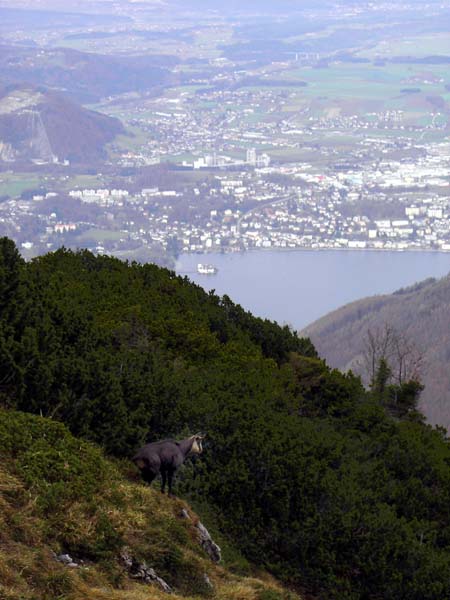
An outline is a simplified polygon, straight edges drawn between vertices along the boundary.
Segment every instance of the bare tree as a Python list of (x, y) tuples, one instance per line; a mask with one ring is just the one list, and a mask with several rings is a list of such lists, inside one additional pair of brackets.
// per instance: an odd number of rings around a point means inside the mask
[(381, 328), (368, 329), (364, 344), (362, 356), (363, 369), (369, 384), (373, 386), (381, 362), (384, 361), (389, 368), (391, 375), (391, 380), (398, 385), (411, 380), (418, 381), (423, 367), (424, 359), (423, 354), (406, 334), (398, 331), (391, 324), (385, 323)]
[(373, 385), (381, 361), (383, 360), (389, 365), (392, 352), (392, 340), (394, 333), (393, 328), (386, 323), (382, 328), (368, 329), (367, 334), (364, 340), (364, 347), (362, 357), (363, 365), (365, 373), (370, 385)]
[(410, 339), (403, 333), (396, 333), (393, 338), (393, 349), (392, 362), (393, 376), (398, 386), (407, 381), (419, 381), (421, 377), (421, 373), (424, 365), (424, 355)]

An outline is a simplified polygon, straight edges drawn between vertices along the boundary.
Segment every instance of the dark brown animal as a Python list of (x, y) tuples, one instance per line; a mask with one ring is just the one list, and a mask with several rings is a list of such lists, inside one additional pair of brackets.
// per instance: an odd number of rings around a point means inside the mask
[(185, 460), (189, 454), (199, 454), (203, 451), (202, 442), (205, 436), (200, 434), (197, 434), (180, 441), (169, 439), (147, 444), (139, 450), (132, 460), (140, 470), (143, 479), (150, 485), (159, 473), (161, 476), (161, 492), (165, 493), (166, 479), (168, 482), (168, 493), (172, 496), (172, 486), (175, 473)]

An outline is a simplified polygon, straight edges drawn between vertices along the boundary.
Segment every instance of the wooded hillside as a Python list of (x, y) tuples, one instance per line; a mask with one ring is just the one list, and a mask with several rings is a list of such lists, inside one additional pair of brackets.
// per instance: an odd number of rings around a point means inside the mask
[(421, 371), (421, 379), (425, 387), (421, 397), (420, 407), (430, 422), (449, 428), (450, 424), (450, 275), (439, 280), (429, 279), (408, 288), (402, 289), (391, 295), (375, 296), (352, 303), (337, 310), (322, 318), (304, 330), (305, 335), (309, 335), (320, 353), (332, 367), (346, 370), (350, 368), (359, 374), (364, 371), (364, 344), (369, 330), (380, 331), (387, 325), (403, 335), (419, 350), (423, 357)]

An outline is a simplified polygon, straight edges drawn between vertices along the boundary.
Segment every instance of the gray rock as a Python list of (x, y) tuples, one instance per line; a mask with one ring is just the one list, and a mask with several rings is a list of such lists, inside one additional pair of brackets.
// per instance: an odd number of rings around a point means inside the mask
[(214, 587), (210, 579), (206, 573), (203, 576), (206, 585), (210, 590), (214, 590)]
[[(196, 527), (200, 544), (211, 559), (212, 561), (217, 563), (221, 561), (221, 549), (212, 539), (208, 531), (204, 525), (199, 521), (198, 521), (195, 526)], [(192, 520), (187, 510), (183, 508), (180, 516), (185, 519)]]
[(121, 554), (121, 558), (124, 565), (127, 569), (131, 577), (150, 584), (156, 584), (165, 592), (169, 594), (173, 591), (169, 584), (159, 577), (153, 568), (149, 567), (144, 561), (140, 562), (130, 555), (129, 550), (123, 550)]
[(70, 555), (68, 554), (64, 554), (58, 555), (54, 554), (55, 558), (58, 562), (60, 562), (66, 566), (72, 568), (78, 568), (80, 565), (74, 561)]
[(221, 561), (221, 549), (212, 539), (208, 531), (204, 525), (198, 520), (196, 527), (198, 531), (198, 535), (200, 543), (202, 547), (211, 559), (212, 561), (217, 563)]
[(69, 564), (74, 562), (70, 555), (68, 554), (63, 554), (59, 555), (56, 555), (56, 560), (64, 564)]

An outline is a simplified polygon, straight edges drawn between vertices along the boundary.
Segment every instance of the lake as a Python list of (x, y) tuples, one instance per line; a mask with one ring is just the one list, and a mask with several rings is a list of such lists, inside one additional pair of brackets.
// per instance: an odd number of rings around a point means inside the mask
[[(231, 299), (256, 315), (290, 325), (298, 330), (331, 311), (345, 304), (370, 295), (388, 293), (430, 277), (439, 277), (450, 273), (450, 254), (429, 252), (339, 251), (264, 251), (227, 254), (184, 254), (179, 257), (176, 269), (178, 274), (186, 276), (209, 291), (214, 288), (218, 295), (228, 294)], [(198, 262), (212, 264), (219, 269), (216, 275), (199, 275), (196, 270)]]

